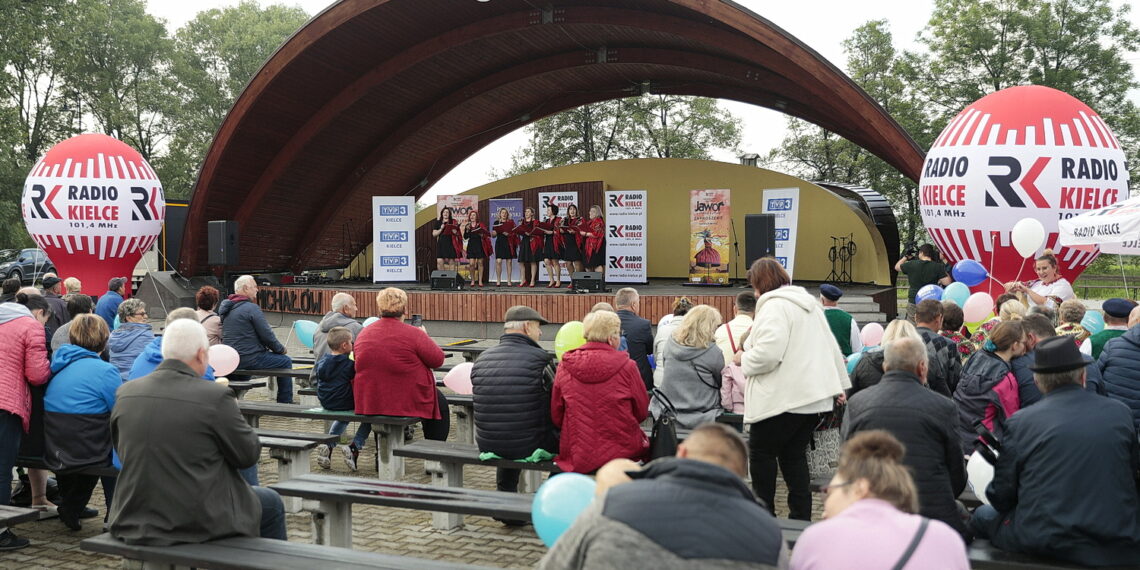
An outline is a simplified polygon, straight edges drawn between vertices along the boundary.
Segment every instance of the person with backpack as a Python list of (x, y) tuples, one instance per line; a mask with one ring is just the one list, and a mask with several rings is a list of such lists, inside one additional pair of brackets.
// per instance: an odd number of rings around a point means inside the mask
[(1000, 440), (1006, 420), (1020, 409), (1020, 399), (1017, 379), (1013, 372), (1011, 361), (1027, 352), (1027, 340), (1023, 325), (1018, 319), (1001, 323), (989, 333), (987, 341), (963, 366), (961, 377), (953, 397), (958, 406), (959, 420), (958, 431), (963, 453), (968, 456), (973, 452), (978, 436), (975, 426), (979, 421)]

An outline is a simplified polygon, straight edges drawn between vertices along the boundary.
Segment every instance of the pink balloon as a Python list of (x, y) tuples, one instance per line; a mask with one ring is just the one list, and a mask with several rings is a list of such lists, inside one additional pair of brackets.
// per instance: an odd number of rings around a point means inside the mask
[(208, 352), (210, 366), (214, 368), (215, 377), (222, 377), (227, 375), (237, 369), (239, 363), (240, 357), (237, 351), (228, 345), (220, 344), (209, 347)]
[(983, 292), (972, 293), (963, 306), (964, 322), (977, 322), (983, 319), (993, 311), (994, 300), (989, 293)]
[(865, 325), (861, 331), (861, 339), (864, 346), (871, 347), (878, 346), (882, 339), (884, 332), (883, 327), (878, 323), (871, 322)]
[(473, 390), (471, 375), (473, 364), (469, 362), (465, 362), (455, 366), (449, 371), (444, 378), (444, 384), (449, 388), (458, 394), (472, 394)]

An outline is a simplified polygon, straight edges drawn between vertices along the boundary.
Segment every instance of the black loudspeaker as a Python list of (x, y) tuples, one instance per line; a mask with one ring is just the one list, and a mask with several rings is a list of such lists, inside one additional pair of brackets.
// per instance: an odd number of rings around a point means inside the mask
[(572, 272), (571, 279), (573, 289), (578, 292), (599, 292), (604, 290), (603, 274), (599, 272)]
[(744, 270), (748, 269), (756, 259), (769, 256), (775, 256), (775, 214), (747, 214), (745, 218), (745, 259)]
[(238, 222), (226, 220), (224, 221), (208, 221), (208, 265), (237, 265), (239, 261), (238, 230)]
[(431, 290), (452, 290), (458, 288), (458, 279), (456, 271), (446, 270), (436, 270), (431, 273), (430, 278)]

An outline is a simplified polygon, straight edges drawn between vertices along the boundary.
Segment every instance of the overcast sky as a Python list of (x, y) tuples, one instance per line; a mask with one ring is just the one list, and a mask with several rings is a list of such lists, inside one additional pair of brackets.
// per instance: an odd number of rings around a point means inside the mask
[[(916, 49), (915, 37), (926, 24), (933, 7), (933, 0), (867, 0), (854, 2), (849, 0), (735, 0), (740, 4), (781, 27), (829, 60), (840, 69), (845, 68), (841, 42), (852, 34), (855, 28), (870, 20), (887, 19), (898, 49)], [(454, 194), (491, 181), (487, 173), (491, 168), (504, 169), (510, 165), (510, 156), (527, 141), (523, 130), (519, 129), (489, 145), (455, 168), (429, 190), (428, 198), (437, 194)], [(743, 120), (744, 125), (741, 152), (763, 154), (780, 143), (784, 134), (785, 116), (777, 112), (747, 104), (725, 101), (724, 105)], [(194, 17), (198, 11), (237, 4), (239, 0), (148, 0), (148, 12), (167, 21), (168, 29), (172, 32)], [(260, 5), (279, 4), (296, 5), (313, 16), (329, 5), (331, 0), (286, 0), (278, 2), (259, 0)], [(718, 160), (737, 162), (737, 158), (728, 152), (713, 157)], [(1140, 17), (1134, 9), (1131, 15), (1134, 25), (1140, 26)], [(1114, 0), (1113, 5), (1122, 4), (1122, 0)], [(455, 2), (475, 0), (450, 0)]]

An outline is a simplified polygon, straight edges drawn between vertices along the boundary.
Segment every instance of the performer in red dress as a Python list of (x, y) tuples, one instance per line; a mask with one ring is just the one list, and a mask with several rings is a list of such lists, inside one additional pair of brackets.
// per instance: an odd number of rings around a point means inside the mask
[(566, 210), (566, 216), (563, 220), (559, 230), (563, 235), (563, 246), (560, 258), (566, 262), (566, 270), (570, 273), (583, 271), (582, 243), (584, 239), (580, 234), (578, 228), (582, 220), (578, 214), (577, 205), (569, 204)]
[(460, 227), (457, 221), (453, 217), (451, 207), (445, 207), (441, 210), (439, 218), (434, 223), (432, 235), (437, 237), (437, 270), (458, 270), (457, 258), (462, 257), (462, 239)]
[(594, 204), (589, 211), (589, 219), (583, 223), (580, 233), (585, 239), (585, 248), (584, 252), (585, 266), (589, 271), (604, 272), (605, 260), (605, 224), (600, 206)]
[(539, 225), (545, 235), (544, 240), (543, 256), (549, 279), (547, 288), (560, 288), (561, 270), (559, 259), (563, 248), (564, 236), (559, 228), (562, 223), (562, 218), (557, 215), (559, 209), (556, 204), (550, 203), (547, 208), (547, 219)]
[(524, 210), (524, 219), (513, 231), (520, 239), (518, 249), (518, 257), (523, 269), (522, 279), (518, 287), (535, 287), (538, 275), (538, 261), (540, 254), (541, 238), (535, 218), (535, 209), (527, 206)]
[(471, 273), (471, 287), (484, 287), (484, 260), (491, 254), (492, 248), (489, 233), (485, 225), (478, 221), (478, 214), (476, 210), (470, 210), (467, 220), (462, 227), (464, 237), (468, 240), (467, 247), (467, 257), (469, 261), (469, 269)]
[(517, 226), (511, 218), (509, 210), (505, 208), (500, 208), (497, 215), (497, 219), (492, 226), (491, 235), (495, 238), (496, 274), (496, 286), (502, 286), (503, 268), (505, 263), (507, 270), (505, 274), (508, 287), (512, 285), (513, 262), (517, 255), (519, 237), (511, 231)]

